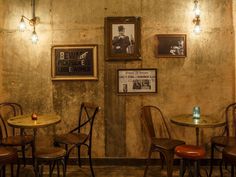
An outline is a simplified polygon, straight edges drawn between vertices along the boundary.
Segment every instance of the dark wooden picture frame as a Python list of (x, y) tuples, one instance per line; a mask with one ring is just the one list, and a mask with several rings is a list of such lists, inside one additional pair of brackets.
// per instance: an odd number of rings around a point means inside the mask
[(181, 57), (183, 58), (187, 56), (187, 42), (186, 38), (187, 38), (186, 34), (158, 34), (157, 37), (157, 52), (156, 56), (160, 58), (161, 57), (170, 57), (172, 58), (177, 57)]
[(105, 20), (105, 56), (106, 60), (120, 61), (123, 60), (141, 60), (141, 56), (140, 52), (141, 48), (141, 36), (140, 21), (140, 17), (106, 17)]
[(135, 94), (140, 93), (138, 94), (145, 93), (157, 93), (157, 69), (155, 68), (143, 68), (139, 69), (118, 69), (117, 72), (117, 90), (118, 94)]
[(90, 44), (92, 45), (56, 45), (52, 46), (51, 51), (51, 56), (52, 80), (98, 80), (98, 71), (97, 67), (98, 61), (98, 46), (94, 44)]

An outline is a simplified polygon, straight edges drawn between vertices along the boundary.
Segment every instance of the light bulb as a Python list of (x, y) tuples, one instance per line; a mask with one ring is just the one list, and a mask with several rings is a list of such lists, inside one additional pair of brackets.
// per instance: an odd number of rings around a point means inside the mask
[(200, 16), (201, 11), (200, 10), (199, 6), (197, 6), (194, 10), (195, 16)]
[(37, 44), (37, 43), (39, 40), (36, 32), (34, 31), (36, 30), (34, 30), (31, 37), (31, 40), (33, 44)]
[(195, 16), (200, 16), (200, 12), (201, 13), (198, 0), (195, 0), (194, 3), (194, 8), (193, 9)]
[(20, 23), (19, 24), (19, 30), (22, 32), (26, 30), (26, 25), (24, 20), (22, 16)]
[(201, 32), (201, 28), (199, 24), (196, 24), (193, 31), (194, 31), (195, 34), (199, 34)]

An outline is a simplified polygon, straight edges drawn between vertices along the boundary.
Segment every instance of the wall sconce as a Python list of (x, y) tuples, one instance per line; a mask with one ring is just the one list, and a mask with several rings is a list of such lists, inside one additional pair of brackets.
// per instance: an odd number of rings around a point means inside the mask
[(23, 15), (22, 14), (21, 20), (19, 25), (19, 29), (22, 33), (23, 32), (26, 30), (26, 25), (25, 20), (27, 20), (28, 21), (30, 26), (33, 26), (33, 30), (31, 38), (32, 43), (35, 44), (37, 43), (39, 39), (38, 38), (37, 34), (35, 30), (35, 26), (38, 24), (40, 19), (38, 18), (40, 17), (36, 17), (35, 14), (35, 0), (33, 0), (31, 1), (32, 11), (32, 19), (30, 19), (26, 17)]
[(199, 2), (198, 0), (194, 0), (194, 7), (193, 11), (194, 9), (194, 14), (195, 16), (193, 20), (194, 25), (195, 23), (194, 29), (195, 30), (193, 30), (195, 34), (199, 34), (201, 32), (200, 21), (200, 14), (201, 12), (199, 6)]

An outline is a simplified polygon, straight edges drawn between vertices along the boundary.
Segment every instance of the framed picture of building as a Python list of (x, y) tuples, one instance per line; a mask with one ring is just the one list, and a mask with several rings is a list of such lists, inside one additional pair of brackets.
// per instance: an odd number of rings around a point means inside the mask
[(51, 47), (51, 60), (52, 76), (52, 80), (98, 80), (97, 60), (98, 54), (98, 46), (96, 45), (56, 45)]
[(105, 56), (106, 60), (120, 61), (121, 60), (141, 60), (141, 56), (140, 52), (141, 48), (140, 21), (140, 17), (106, 17), (105, 20)]
[(161, 58), (162, 57), (181, 57), (183, 58), (187, 56), (186, 41), (186, 34), (158, 34), (157, 37), (157, 57)]
[(150, 68), (146, 69), (118, 69), (117, 72), (117, 89), (118, 94), (122, 94), (145, 93), (157, 93), (157, 69), (153, 68)]

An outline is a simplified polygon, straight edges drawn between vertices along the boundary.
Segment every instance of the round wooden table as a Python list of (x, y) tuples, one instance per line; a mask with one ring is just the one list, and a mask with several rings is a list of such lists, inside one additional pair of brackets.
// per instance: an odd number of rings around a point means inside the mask
[(170, 118), (170, 121), (175, 124), (177, 125), (189, 127), (194, 127), (196, 130), (196, 145), (199, 145), (199, 128), (212, 128), (224, 126), (226, 123), (224, 119), (222, 120), (217, 120), (209, 116), (203, 115), (201, 115), (200, 119), (193, 119), (193, 116), (191, 114), (188, 114), (184, 115), (179, 115), (175, 117)]
[(35, 129), (43, 127), (45, 127), (59, 123), (61, 120), (60, 116), (59, 116), (55, 114), (41, 114), (37, 115), (37, 120), (32, 120), (31, 115), (32, 114), (25, 114), (27, 115), (22, 115), (10, 118), (7, 120), (7, 124), (8, 122), (9, 126), (11, 126), (15, 128), (31, 128)]
[(36, 164), (37, 162), (35, 158), (36, 147), (35, 142), (35, 138), (37, 134), (37, 129), (40, 128), (45, 127), (59, 123), (61, 120), (60, 116), (59, 116), (55, 114), (41, 114), (37, 115), (37, 120), (32, 120), (31, 114), (24, 114), (26, 115), (21, 115), (14, 117), (8, 119), (7, 122), (9, 125), (10, 126), (16, 128), (29, 129), (33, 129), (34, 134), (33, 151), (33, 155), (32, 153), (35, 175), (37, 177), (38, 175), (38, 170), (34, 167), (38, 166)]

